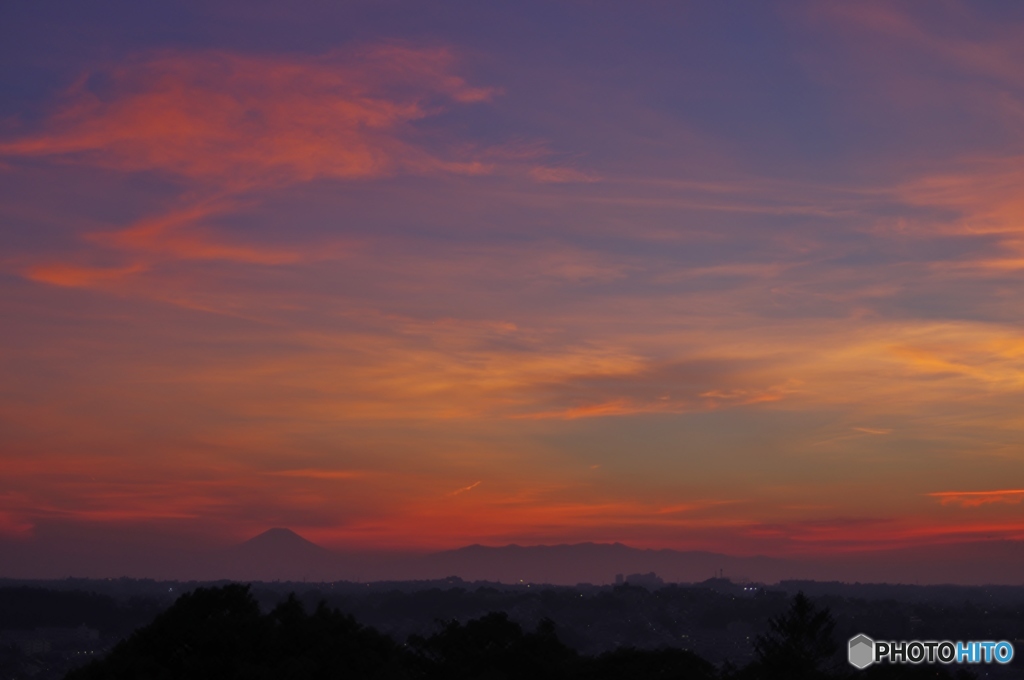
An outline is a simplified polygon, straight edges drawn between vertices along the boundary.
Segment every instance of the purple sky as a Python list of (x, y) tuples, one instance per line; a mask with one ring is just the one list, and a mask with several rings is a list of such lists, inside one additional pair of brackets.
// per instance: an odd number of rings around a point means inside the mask
[(24, 543), (70, 540), (207, 544), (239, 541), (272, 526), (287, 526), (326, 546), (350, 549), (444, 549), (472, 543), (619, 541), (635, 546), (810, 557), (994, 539), (1018, 540), (1024, 532), (1024, 342), (1021, 325), (1024, 235), (1024, 5), (1018, 3), (374, 2), (6, 3), (0, 16), (0, 539)]

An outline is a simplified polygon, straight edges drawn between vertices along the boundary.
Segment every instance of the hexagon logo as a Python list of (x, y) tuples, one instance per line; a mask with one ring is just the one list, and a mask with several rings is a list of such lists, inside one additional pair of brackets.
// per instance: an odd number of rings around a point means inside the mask
[(849, 640), (848, 651), (848, 659), (850, 664), (859, 669), (863, 669), (872, 664), (874, 660), (874, 641), (862, 633)]

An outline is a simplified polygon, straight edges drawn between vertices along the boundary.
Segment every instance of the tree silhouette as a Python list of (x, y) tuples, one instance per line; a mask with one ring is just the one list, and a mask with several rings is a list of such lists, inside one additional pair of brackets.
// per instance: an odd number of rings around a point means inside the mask
[(409, 645), (431, 662), (430, 675), (444, 680), (520, 678), (565, 678), (576, 662), (578, 656), (557, 638), (552, 621), (546, 619), (541, 621), (535, 633), (526, 633), (503, 612), (492, 612), (479, 619), (469, 621), (465, 625), (452, 621), (436, 634), (428, 638), (410, 636)]
[(397, 645), (391, 638), (322, 603), (310, 614), (293, 594), (268, 613), (263, 613), (247, 585), (229, 585), (218, 588), (199, 588), (180, 597), (175, 604), (117, 646), (106, 657), (69, 673), (67, 680), (405, 680), (609, 680), (634, 677), (655, 680), (714, 680), (718, 675), (710, 663), (691, 652), (675, 649), (643, 650), (625, 648), (594, 658), (581, 656), (560, 641), (553, 622), (544, 618), (533, 632), (526, 632), (504, 612), (494, 612), (462, 624), (453, 620), (429, 637), (411, 636), (407, 645)]
[(70, 673), (67, 680), (225, 680), (332, 679), (342, 677), (354, 680), (365, 678), (377, 680), (410, 678), (408, 656), (388, 637), (356, 623), (351, 617), (321, 605), (311, 616), (293, 595), (264, 616), (247, 586), (229, 585), (221, 588), (199, 588), (180, 597), (172, 607), (116, 647), (107, 657)]
[(769, 620), (769, 632), (755, 640), (756, 666), (760, 677), (773, 680), (818, 680), (830, 677), (837, 664), (836, 654), (839, 648), (833, 636), (835, 622), (827, 608), (820, 610), (800, 591), (793, 599), (790, 609), (785, 613)]
[(634, 678), (646, 680), (714, 680), (719, 676), (712, 664), (691, 651), (667, 648), (652, 650), (640, 650), (633, 648), (621, 648), (602, 655), (583, 664), (583, 669), (579, 677), (584, 680), (620, 680), (624, 678)]

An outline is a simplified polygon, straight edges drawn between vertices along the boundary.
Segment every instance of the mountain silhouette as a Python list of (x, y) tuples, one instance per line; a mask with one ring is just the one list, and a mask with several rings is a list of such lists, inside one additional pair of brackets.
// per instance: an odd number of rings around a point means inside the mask
[(284, 553), (305, 556), (323, 556), (331, 554), (329, 550), (318, 545), (287, 528), (271, 528), (235, 547), (239, 552), (257, 557), (268, 557)]
[(222, 578), (269, 581), (276, 580), (315, 580), (322, 581), (340, 579), (342, 564), (341, 556), (308, 540), (288, 528), (272, 528), (242, 543), (220, 552), (216, 557), (216, 569)]
[(29, 541), (0, 540), (0, 573), (16, 578), (123, 577), (191, 580), (288, 581), (434, 581), (456, 576), (468, 581), (500, 581), (506, 583), (605, 584), (614, 582), (616, 575), (655, 573), (666, 582), (701, 583), (719, 574), (735, 582), (751, 581), (773, 583), (783, 580), (806, 580), (872, 583), (963, 584), (1019, 584), (1024, 564), (1024, 541), (984, 541), (934, 546), (910, 546), (882, 551), (846, 552), (813, 557), (801, 555), (791, 557), (735, 556), (709, 552), (635, 548), (619, 543), (586, 543), (551, 545), (470, 546), (430, 553), (353, 549), (343, 552), (324, 548), (289, 529), (278, 526), (233, 546), (205, 547), (184, 544), (160, 545), (160, 537), (135, 537), (120, 544), (108, 539), (102, 543), (112, 546), (101, 557), (95, 553), (95, 534), (38, 536)]

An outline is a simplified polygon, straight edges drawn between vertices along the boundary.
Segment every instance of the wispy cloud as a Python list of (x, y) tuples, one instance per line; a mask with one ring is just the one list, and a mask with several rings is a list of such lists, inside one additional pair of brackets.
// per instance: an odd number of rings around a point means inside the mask
[(867, 434), (874, 435), (886, 435), (892, 433), (892, 429), (880, 428), (872, 428), (860, 426), (854, 426), (853, 429), (860, 432)]
[(476, 482), (451, 492), (447, 495), (454, 496), (467, 492), (476, 488), (481, 484), (481, 481), (476, 481)]
[(348, 480), (361, 478), (367, 476), (364, 471), (349, 470), (315, 469), (309, 468), (307, 469), (298, 469), (274, 471), (266, 474), (275, 476), (319, 480)]

